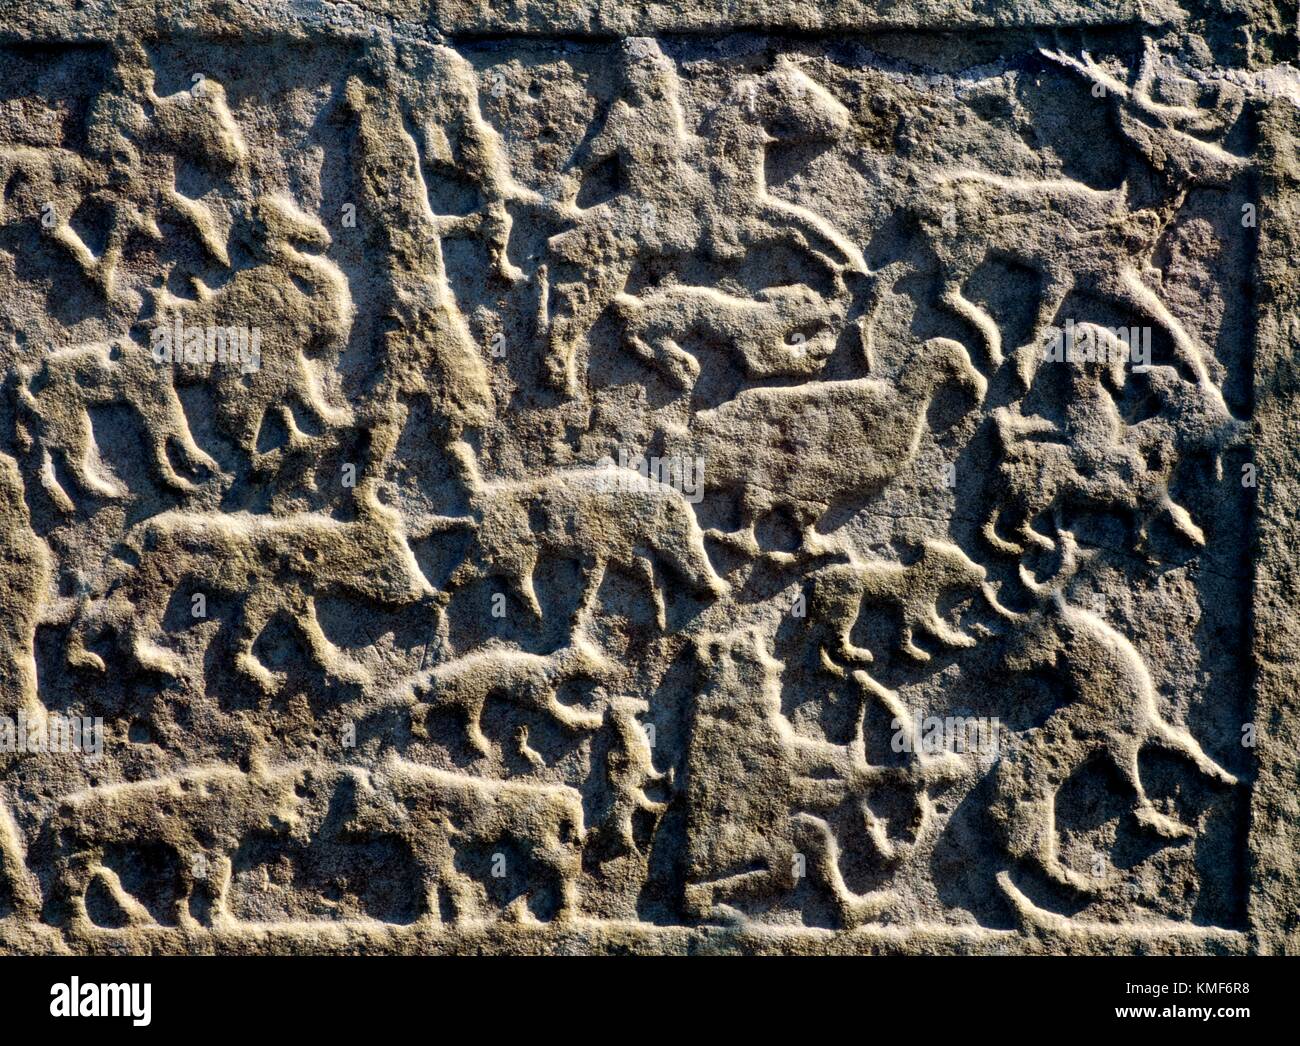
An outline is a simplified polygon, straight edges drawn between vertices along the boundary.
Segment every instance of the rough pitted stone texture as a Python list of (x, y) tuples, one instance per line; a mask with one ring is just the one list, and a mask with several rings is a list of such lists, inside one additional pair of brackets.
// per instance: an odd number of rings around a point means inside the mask
[[(1298, 568), (1300, 96), (1293, 3), (880, 0), (734, 2), (55, 3), (0, 5), (0, 950), (12, 952), (1300, 952)], [(57, 727), (85, 723), (81, 747), (57, 743)]]

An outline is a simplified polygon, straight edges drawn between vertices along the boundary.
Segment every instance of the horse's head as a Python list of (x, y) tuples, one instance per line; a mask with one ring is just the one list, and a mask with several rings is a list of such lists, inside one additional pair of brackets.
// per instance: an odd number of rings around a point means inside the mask
[(790, 143), (834, 140), (849, 131), (851, 120), (848, 110), (825, 89), (791, 62), (783, 61), (767, 73), (741, 82), (733, 93), (731, 100), (750, 121), (760, 126), (771, 139)]
[(675, 65), (671, 58), (664, 54), (656, 39), (650, 37), (632, 37), (623, 42), (623, 72), (628, 103), (638, 107), (677, 99), (680, 94), (680, 86)]

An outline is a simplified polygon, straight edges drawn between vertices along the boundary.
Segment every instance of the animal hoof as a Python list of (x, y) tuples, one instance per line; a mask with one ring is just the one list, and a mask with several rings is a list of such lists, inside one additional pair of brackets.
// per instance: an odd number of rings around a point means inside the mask
[(235, 666), (238, 672), (255, 683), (264, 692), (271, 693), (278, 690), (283, 681), (283, 676), (269, 670), (251, 654), (246, 652), (238, 654), (235, 660)]
[(1173, 839), (1193, 837), (1195, 833), (1193, 829), (1149, 807), (1142, 807), (1134, 813), (1139, 824), (1154, 831), (1163, 838)]

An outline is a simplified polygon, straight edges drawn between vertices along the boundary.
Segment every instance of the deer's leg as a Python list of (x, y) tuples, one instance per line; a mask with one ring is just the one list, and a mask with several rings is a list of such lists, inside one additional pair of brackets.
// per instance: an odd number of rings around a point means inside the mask
[(644, 552), (638, 552), (633, 554), (633, 561), (638, 571), (646, 581), (655, 610), (656, 616), (656, 622), (661, 631), (666, 629), (666, 607), (662, 592), (657, 581), (655, 565), (650, 555)]
[(607, 567), (606, 562), (602, 555), (594, 558), (589, 571), (585, 573), (583, 584), (584, 586), (581, 598), (573, 618), (575, 626), (584, 626), (589, 621), (599, 596), (599, 591), (604, 579)]
[(941, 300), (948, 309), (975, 329), (984, 345), (985, 353), (991, 370), (995, 370), (1001, 366), (1003, 361), (1002, 341), (1000, 331), (991, 316), (984, 310), (964, 296), (962, 289), (966, 273), (961, 279), (954, 278), (948, 281), (942, 293)]
[(328, 639), (320, 625), (314, 599), (307, 597), (298, 623), (316, 665), (332, 675), (349, 682), (364, 684), (370, 682), (371, 674), (365, 666), (348, 658)]
[(1143, 283), (1131, 265), (1126, 265), (1116, 274), (1107, 274), (1098, 281), (1102, 290), (1108, 293), (1114, 300), (1163, 329), (1170, 335), (1181, 363), (1189, 369), (1198, 383), (1212, 385), (1206, 363), (1205, 356), (1178, 319), (1170, 312), (1156, 294)]
[(1237, 777), (1222, 767), (1207, 755), (1196, 740), (1188, 731), (1173, 726), (1159, 719), (1153, 726), (1153, 738), (1168, 749), (1184, 756), (1194, 763), (1201, 772), (1212, 779), (1229, 786), (1239, 783)]
[(234, 664), (238, 672), (255, 683), (259, 688), (268, 693), (276, 690), (283, 682), (283, 675), (271, 671), (258, 660), (252, 649), (274, 612), (274, 607), (255, 593), (248, 597), (240, 613), (234, 645), (235, 653)]
[(1032, 385), (1038, 366), (1043, 360), (1043, 338), (1047, 328), (1053, 324), (1068, 294), (1073, 290), (1074, 283), (1073, 278), (1055, 275), (1049, 270), (1040, 270), (1045, 280), (1040, 296), (1039, 306), (1027, 341), (1013, 352), (1013, 372), (1020, 385), (1021, 391), (1028, 391)]
[(1110, 752), (1112, 760), (1126, 781), (1134, 791), (1136, 799), (1135, 817), (1139, 824), (1152, 830), (1163, 838), (1171, 839), (1186, 838), (1194, 835), (1193, 830), (1156, 810), (1146, 792), (1140, 776), (1139, 760), (1142, 738), (1132, 737), (1125, 739), (1119, 748)]

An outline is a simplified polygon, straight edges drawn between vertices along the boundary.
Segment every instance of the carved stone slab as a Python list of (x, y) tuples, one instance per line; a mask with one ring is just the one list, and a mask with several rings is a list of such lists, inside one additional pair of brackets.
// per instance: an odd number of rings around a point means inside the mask
[(0, 4), (0, 951), (1286, 952), (1300, 950), (1300, 792), (1297, 321), (1300, 85), (1294, 5), (1106, 1), (599, 4), (591, 1)]

